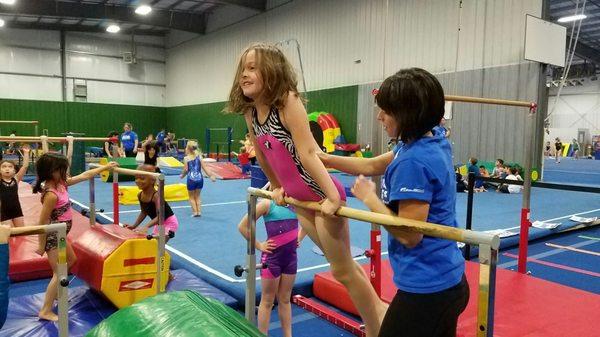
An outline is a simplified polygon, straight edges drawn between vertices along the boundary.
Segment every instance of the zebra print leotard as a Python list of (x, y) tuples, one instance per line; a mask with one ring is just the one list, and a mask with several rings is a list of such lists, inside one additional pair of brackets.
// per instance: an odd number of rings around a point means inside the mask
[(325, 194), (320, 187), (303, 166), (293, 142), (291, 134), (283, 125), (279, 116), (279, 110), (275, 107), (271, 107), (266, 121), (262, 125), (258, 119), (258, 114), (256, 108), (253, 108), (252, 117), (253, 130), (257, 139), (257, 144), (266, 158), (277, 177), (287, 194), (300, 200), (307, 200), (299, 195), (294, 196), (293, 191), (296, 186), (290, 186), (296, 184), (288, 178), (295, 173), (291, 169), (282, 167), (281, 163), (285, 154), (283, 151), (270, 151), (275, 148), (273, 142), (280, 142), (287, 151), (292, 160), (296, 170), (304, 184), (309, 187), (312, 192), (318, 196), (309, 199), (318, 200), (325, 198)]

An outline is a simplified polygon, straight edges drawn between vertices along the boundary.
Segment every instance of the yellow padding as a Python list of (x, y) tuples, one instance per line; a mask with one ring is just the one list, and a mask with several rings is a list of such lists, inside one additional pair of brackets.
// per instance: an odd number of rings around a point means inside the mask
[[(169, 185), (165, 185), (165, 201), (182, 201), (189, 200), (189, 196), (187, 188), (185, 184), (173, 184)], [(137, 186), (119, 186), (119, 204), (126, 205), (135, 205), (139, 204), (137, 196), (140, 190)]]
[(158, 160), (158, 165), (161, 166), (175, 168), (179, 168), (184, 166), (182, 162), (173, 157), (159, 157)]
[(569, 149), (571, 145), (571, 143), (562, 143), (562, 155), (563, 157), (567, 157), (569, 152)]
[[(109, 299), (113, 304), (119, 308), (125, 307), (142, 300), (148, 297), (153, 296), (157, 293), (157, 282), (156, 277), (157, 265), (156, 261), (157, 253), (157, 240), (148, 240), (143, 238), (141, 239), (130, 239), (123, 242), (104, 262), (101, 289), (101, 293)], [(170, 256), (166, 251), (161, 276), (161, 290), (164, 291), (169, 278)]]
[(468, 174), (468, 170), (466, 165), (464, 165), (459, 167), (459, 172), (463, 177), (467, 175)]

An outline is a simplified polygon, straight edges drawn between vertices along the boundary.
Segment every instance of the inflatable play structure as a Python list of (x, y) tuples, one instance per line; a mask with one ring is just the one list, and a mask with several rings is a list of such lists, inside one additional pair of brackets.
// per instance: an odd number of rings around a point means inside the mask
[(258, 329), (237, 312), (218, 301), (207, 298), (193, 291), (186, 290), (161, 294), (120, 310), (112, 315), (86, 334), (86, 337), (152, 337), (167, 336), (190, 337), (235, 337), (239, 336), (252, 337), (264, 336)]
[(341, 132), (339, 124), (335, 118), (331, 113), (323, 112), (313, 112), (308, 115), (310, 129), (318, 144), (322, 146), (323, 150), (328, 153), (332, 153), (336, 151), (355, 153), (357, 156), (360, 152), (360, 144), (347, 144), (345, 139)]
[[(179, 183), (181, 184), (175, 184), (165, 185), (165, 201), (185, 201), (189, 199), (189, 196), (187, 188), (185, 184)], [(124, 205), (138, 205), (139, 203), (137, 196), (140, 190), (137, 186), (118, 186), (118, 198), (119, 204)]]
[[(93, 289), (101, 293), (118, 308), (126, 307), (150, 296), (156, 295), (158, 286), (156, 281), (157, 269), (157, 240), (148, 240), (145, 235), (141, 235), (116, 225), (96, 225), (88, 229), (73, 242), (73, 248), (78, 258), (78, 262), (74, 270), (75, 275), (86, 282)], [(170, 264), (170, 254), (165, 253), (164, 268), (161, 272), (161, 281), (160, 290), (164, 292), (168, 277), (168, 272)]]

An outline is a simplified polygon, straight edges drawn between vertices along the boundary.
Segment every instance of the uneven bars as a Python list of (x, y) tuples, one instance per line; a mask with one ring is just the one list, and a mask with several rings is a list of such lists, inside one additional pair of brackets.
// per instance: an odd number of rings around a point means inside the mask
[[(110, 170), (111, 170), (118, 173), (132, 176), (141, 175), (150, 176), (161, 179), (161, 176), (163, 180), (164, 179), (164, 175), (157, 173), (140, 170), (127, 169), (118, 167), (110, 168)], [(89, 164), (89, 167), (96, 168), (102, 167), (105, 165), (93, 164)]]
[(0, 120), (0, 124), (37, 124), (40, 122), (38, 121), (23, 121), (5, 120)]
[[(473, 244), (483, 244), (488, 245), (493, 249), (498, 249), (500, 241), (499, 236), (478, 232), (440, 225), (388, 215), (350, 208), (342, 205), (335, 214), (344, 217), (359, 220), (369, 223), (373, 223), (421, 232), (424, 234), (436, 237)], [(321, 211), (321, 205), (316, 202), (306, 202), (287, 197), (284, 199), (288, 204), (316, 211)], [(272, 192), (267, 191), (250, 187), (247, 192), (258, 197), (272, 199)]]
[[(0, 136), (0, 141), (5, 142), (41, 142), (45, 139), (50, 142), (66, 142), (69, 137), (51, 137), (41, 136), (37, 137), (27, 136), (16, 137), (4, 136)], [(99, 137), (72, 137), (74, 141), (111, 141), (111, 138)]]
[(484, 98), (463, 96), (449, 95), (445, 95), (445, 100), (449, 101), (486, 104), (502, 105), (513, 106), (526, 107), (531, 109), (535, 109), (537, 107), (537, 103), (533, 102), (519, 101), (498, 99)]

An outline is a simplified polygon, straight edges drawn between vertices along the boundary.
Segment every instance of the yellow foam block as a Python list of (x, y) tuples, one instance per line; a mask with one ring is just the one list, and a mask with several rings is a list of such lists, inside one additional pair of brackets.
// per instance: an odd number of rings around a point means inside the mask
[(179, 168), (184, 166), (182, 162), (173, 157), (159, 157), (158, 160), (158, 165), (161, 166), (175, 168)]
[[(187, 188), (185, 184), (172, 184), (168, 185), (165, 185), (165, 201), (182, 201), (189, 200), (189, 196)], [(140, 190), (137, 186), (119, 186), (119, 204), (126, 205), (135, 205), (139, 204), (137, 196)]]
[[(156, 277), (157, 265), (156, 261), (157, 251), (157, 240), (148, 240), (144, 238), (142, 239), (129, 239), (125, 241), (104, 261), (101, 288), (101, 293), (107, 297), (117, 308), (122, 308), (130, 305), (148, 297), (153, 296), (157, 293), (157, 282)], [(163, 269), (161, 272), (161, 282), (160, 289), (164, 292), (169, 277), (170, 255), (165, 251)]]
[(459, 167), (459, 172), (463, 177), (467, 176), (468, 172), (467, 166), (465, 165)]
[(568, 155), (571, 144), (572, 143), (562, 143), (562, 155), (565, 157), (569, 156)]

